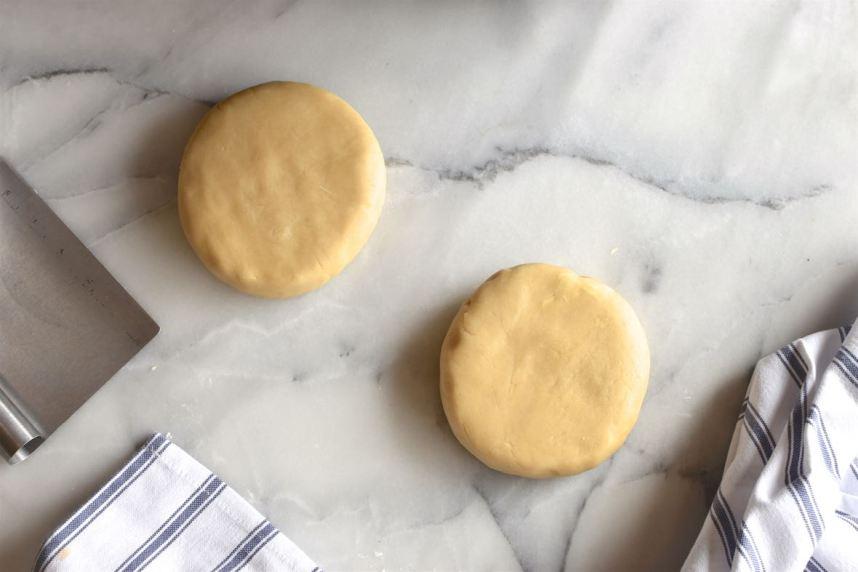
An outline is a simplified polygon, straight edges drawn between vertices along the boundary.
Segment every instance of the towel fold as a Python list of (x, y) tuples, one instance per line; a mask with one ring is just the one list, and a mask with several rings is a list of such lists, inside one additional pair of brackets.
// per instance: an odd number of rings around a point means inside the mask
[(144, 569), (154, 571), (261, 571), (318, 572), (316, 565), (297, 547), (224, 482), (163, 435), (155, 434), (129, 462), (82, 507), (48, 538), (38, 556), (34, 571), (132, 571)]
[(699, 537), (686, 560), (683, 570), (750, 570), (762, 572), (858, 570), (858, 377), (858, 327), (819, 332), (796, 341), (757, 362), (728, 452), (723, 477)]

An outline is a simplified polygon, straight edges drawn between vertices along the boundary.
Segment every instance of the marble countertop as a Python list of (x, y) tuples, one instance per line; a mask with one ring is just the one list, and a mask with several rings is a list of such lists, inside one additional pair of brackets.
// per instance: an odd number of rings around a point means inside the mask
[[(851, 321), (858, 310), (858, 193), (858, 11), (854, 2), (530, 2), (526, 3), (221, 1), (32, 3), (14, 0), (0, 3), (0, 150), (162, 326), (161, 334), (23, 465), (0, 465), (0, 561), (8, 571), (28, 570), (41, 541), (58, 522), (97, 488), (152, 431), (164, 432), (219, 474), (328, 570), (667, 570), (679, 566), (705, 517), (751, 368), (759, 356), (806, 332)], [(634, 305), (649, 335), (653, 359), (653, 378), (638, 424), (622, 449), (601, 466), (577, 477), (539, 481), (510, 477), (486, 469), (460, 447), (445, 424), (437, 389), (439, 346), (457, 305), (485, 278), (500, 268), (528, 261), (560, 263), (613, 285)], [(250, 298), (212, 279), (191, 252), (178, 225), (175, 202), (177, 163), (194, 124), (212, 103), (241, 88), (276, 78), (313, 82), (350, 100), (376, 131), (388, 162), (388, 198), (379, 226), (364, 251), (342, 275), (314, 294), (279, 302)]]

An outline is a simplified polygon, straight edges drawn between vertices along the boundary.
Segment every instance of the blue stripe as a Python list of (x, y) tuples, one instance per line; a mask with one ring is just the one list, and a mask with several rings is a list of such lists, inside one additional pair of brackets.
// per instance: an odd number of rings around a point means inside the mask
[(746, 415), (744, 420), (746, 428), (756, 444), (764, 464), (768, 461), (774, 450), (775, 444), (770, 432), (759, 414), (750, 402), (747, 405)]
[(843, 345), (840, 350), (835, 355), (835, 359), (839, 359), (844, 365), (849, 372), (850, 376), (854, 379), (858, 378), (858, 360), (853, 353)]
[[(839, 465), (836, 454), (826, 427), (823, 417), (819, 411), (818, 414), (819, 420), (825, 443), (829, 451), (833, 465), (835, 474), (840, 479), (840, 472)], [(818, 410), (816, 406), (813, 407)]]
[(227, 564), (231, 561), (235, 554), (247, 544), (267, 522), (264, 518), (260, 523), (253, 528), (233, 549), (213, 570), (212, 572), (221, 572)]
[(817, 406), (813, 405), (810, 409), (810, 414), (808, 418), (808, 423), (812, 422), (817, 429), (816, 432), (823, 458), (830, 472), (839, 479), (840, 475), (839, 465), (827, 431), (825, 425), (821, 412)]
[(833, 362), (843, 374), (846, 380), (858, 387), (858, 369), (854, 370), (851, 369), (845, 360), (841, 359), (840, 355), (842, 354), (838, 353), (833, 360)]
[(743, 424), (752, 442), (755, 446), (764, 465), (768, 457), (761, 443), (758, 438), (753, 432), (750, 427), (746, 418)]
[(156, 552), (152, 556), (140, 569), (141, 570), (150, 564), (156, 558), (168, 548), (170, 547), (175, 540), (179, 538), (182, 534), (196, 519), (201, 514), (202, 514), (227, 487), (222, 481), (220, 485), (203, 504), (200, 508), (199, 511), (190, 518), (165, 545)]
[(803, 356), (795, 344), (795, 342), (788, 344), (789, 351), (794, 359), (796, 359), (799, 363), (800, 370), (802, 375), (806, 377), (810, 369), (807, 364)]
[(230, 572), (234, 572), (239, 570), (251, 561), (261, 549), (277, 535), (278, 531), (269, 523), (258, 533), (256, 538), (237, 554), (234, 560), (238, 560), (235, 565), (227, 569)]
[(161, 533), (157, 536), (124, 568), (124, 572), (142, 569), (149, 565), (152, 561), (175, 541), (184, 531), (211, 503), (226, 487), (221, 480), (212, 474), (206, 487), (197, 494), (185, 508), (163, 529)]
[[(821, 536), (823, 528), (821, 513), (814, 495), (813, 489), (810, 485), (805, 471), (804, 454), (805, 456), (804, 443), (805, 423), (801, 423), (799, 427), (799, 433), (800, 437), (799, 446), (799, 473), (801, 477), (801, 485), (800, 489), (806, 490), (806, 494), (809, 498), (811, 505), (810, 519), (817, 534), (817, 539)], [(808, 420), (807, 400), (808, 384), (801, 388), (799, 399), (799, 404), (801, 407), (803, 420)]]
[(764, 418), (754, 406), (753, 404), (749, 402), (748, 407), (750, 411), (756, 422), (762, 430), (764, 434), (766, 440), (769, 444), (772, 449), (775, 447), (775, 440), (770, 430), (766, 424)]
[(195, 520), (224, 489), (225, 485), (218, 477), (211, 475), (206, 486), (194, 496), (190, 503), (152, 540), (140, 550), (138, 548), (138, 554), (123, 568), (123, 572), (127, 572), (142, 569), (168, 547)]
[(799, 387), (803, 385), (808, 373), (808, 370), (801, 355), (792, 343), (779, 350), (779, 355)]
[(721, 539), (725, 552), (726, 559), (728, 564), (728, 566), (732, 566), (732, 554), (729, 547), (727, 539), (723, 530), (715, 514), (714, 499), (713, 504), (710, 510), (710, 516), (717, 531)]
[(847, 347), (842, 345), (841, 349), (846, 355), (850, 357), (853, 362), (854, 363), (858, 362), (858, 357)]
[(762, 565), (758, 556), (755, 551), (755, 547), (751, 546), (744, 533), (746, 528), (744, 525), (740, 528), (720, 487), (716, 493), (716, 497), (719, 497), (721, 507), (726, 515), (730, 529), (734, 537), (739, 552), (755, 570), (762, 571)]
[(815, 557), (811, 557), (809, 561), (809, 563), (811, 563), (816, 567), (819, 572), (828, 572), (824, 566), (817, 560), (816, 561)]
[(765, 461), (765, 456), (763, 448), (756, 435), (752, 432), (747, 419), (748, 412), (747, 411), (748, 399), (746, 398), (742, 405), (742, 407), (739, 416), (739, 421), (742, 421), (745, 428), (752, 442), (756, 447), (761, 458)]
[(716, 493), (712, 506), (713, 511), (718, 524), (721, 528), (723, 541), (728, 555), (728, 565), (732, 566), (732, 561), (736, 551), (737, 546), (736, 541), (736, 529), (732, 527), (724, 507), (721, 500), (720, 488)]
[(182, 511), (186, 509), (189, 505), (212, 480), (214, 476), (210, 474), (172, 513), (157, 529), (130, 554), (126, 558), (115, 570), (121, 570), (132, 560), (136, 558), (142, 550), (149, 546), (155, 537), (162, 533), (167, 526), (176, 519), (177, 515)]
[(849, 514), (839, 510), (836, 510), (835, 513), (836, 515), (849, 524), (858, 532), (858, 518), (855, 517)]
[(750, 529), (745, 522), (743, 522), (741, 532), (740, 541), (743, 545), (747, 545), (748, 552), (753, 560), (752, 564), (757, 571), (765, 572), (765, 567), (761, 558), (758, 547), (751, 533)]
[(795, 490), (792, 486), (788, 486), (788, 490), (794, 500), (800, 509), (800, 513), (806, 529), (810, 537), (813, 539), (813, 532), (811, 528), (806, 514), (805, 513), (804, 508)]
[(858, 468), (856, 468), (856, 462), (858, 462), (858, 461), (854, 461), (850, 466), (851, 471), (854, 476), (857, 481), (858, 479)]
[(799, 476), (800, 453), (801, 443), (801, 432), (804, 420), (802, 414), (801, 402), (793, 408), (788, 424), (788, 434), (790, 438), (786, 468), (786, 479), (785, 484), (789, 484), (794, 481), (798, 480)]
[(719, 499), (721, 507), (727, 517), (731, 532), (734, 537), (738, 539), (739, 530), (738, 526), (727, 501), (722, 492), (720, 488), (716, 491), (716, 495)]
[(149, 468), (160, 453), (170, 445), (169, 441), (160, 434), (155, 434), (129, 463), (110, 481), (60, 529), (46, 541), (40, 552), (35, 567), (37, 571), (41, 572), (53, 559), (58, 553), (81, 533)]
[(835, 356), (835, 361), (839, 360), (842, 365), (841, 369), (847, 374), (847, 379), (855, 385), (858, 386), (858, 360), (853, 353), (844, 346)]
[(780, 360), (783, 364), (786, 370), (789, 374), (798, 387), (801, 387), (802, 382), (799, 376), (792, 368), (789, 361), (785, 355), (785, 348), (780, 350), (776, 354)]
[(798, 404), (793, 409), (788, 424), (789, 448), (788, 458), (785, 470), (785, 483), (794, 499), (799, 507), (812, 540), (815, 543), (822, 533), (819, 512), (805, 478), (803, 464), (803, 441), (804, 421), (806, 417), (806, 385), (801, 390)]
[(809, 523), (813, 531), (811, 537), (814, 543), (819, 539), (822, 533), (822, 526), (820, 522), (819, 512), (814, 505), (814, 501), (812, 497), (812, 493), (806, 481), (802, 479), (793, 484), (797, 497), (804, 506), (807, 511)]
[[(799, 496), (797, 488), (794, 483), (798, 481), (798, 466), (800, 449), (800, 439), (798, 436), (795, 420), (796, 416), (801, 417), (800, 404), (797, 404), (793, 411), (790, 419), (788, 423), (788, 457), (785, 469), (785, 483), (791, 495), (797, 504), (805, 525), (810, 536), (815, 541), (814, 533), (810, 526), (807, 503), (802, 501), (807, 500)], [(800, 418), (797, 424), (800, 428), (803, 422)]]

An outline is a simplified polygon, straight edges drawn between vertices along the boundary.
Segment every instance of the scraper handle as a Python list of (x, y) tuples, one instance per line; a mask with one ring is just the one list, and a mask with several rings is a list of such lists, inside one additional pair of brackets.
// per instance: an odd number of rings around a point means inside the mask
[(9, 383), (0, 374), (0, 448), (10, 464), (15, 464), (27, 458), (35, 449), (39, 447), (47, 436), (33, 416), (29, 413)]

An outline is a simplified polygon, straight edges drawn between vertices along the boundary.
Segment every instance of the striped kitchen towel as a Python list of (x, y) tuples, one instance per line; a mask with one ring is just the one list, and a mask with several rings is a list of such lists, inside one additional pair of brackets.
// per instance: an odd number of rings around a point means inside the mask
[(319, 568), (296, 546), (227, 485), (179, 447), (160, 434), (155, 434), (132, 460), (45, 541), (35, 565), (35, 571), (135, 571), (144, 569), (152, 571), (263, 571), (318, 572)]
[(858, 385), (858, 326), (816, 333), (794, 342), (757, 362), (728, 452), (723, 477), (702, 530), (685, 563), (683, 570), (750, 570), (762, 572), (858, 570)]

